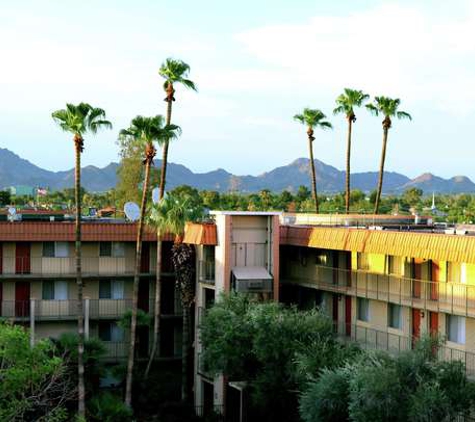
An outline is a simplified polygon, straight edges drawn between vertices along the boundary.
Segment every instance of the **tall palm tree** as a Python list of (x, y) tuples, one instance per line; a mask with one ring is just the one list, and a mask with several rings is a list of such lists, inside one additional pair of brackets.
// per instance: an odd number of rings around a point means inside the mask
[(307, 132), (310, 161), (311, 174), (312, 194), (315, 204), (315, 210), (318, 214), (319, 209), (317, 193), (315, 165), (313, 155), (313, 141), (315, 140), (314, 133), (314, 128), (328, 129), (332, 129), (332, 125), (326, 120), (326, 115), (322, 111), (315, 109), (305, 108), (302, 114), (298, 114), (294, 116), (294, 119), (302, 124), (307, 126)]
[(84, 136), (87, 132), (94, 134), (100, 129), (104, 128), (111, 129), (113, 125), (106, 118), (105, 111), (100, 108), (96, 108), (86, 103), (81, 103), (77, 105), (66, 104), (66, 108), (58, 110), (52, 113), (52, 117), (62, 130), (73, 134), (73, 138), (75, 150), (75, 204), (76, 208), (75, 237), (75, 263), (76, 269), (78, 325), (78, 414), (79, 418), (85, 418), (85, 395), (84, 370), (84, 321), (83, 298), (83, 284), (81, 270), (81, 158), (81, 154), (84, 148)]
[[(165, 79), (164, 85), (164, 89), (166, 93), (165, 101), (167, 102), (166, 125), (171, 125), (172, 104), (175, 99), (174, 95), (175, 93), (174, 84), (181, 84), (186, 87), (195, 91), (197, 90), (195, 84), (191, 80), (187, 79), (190, 70), (190, 66), (181, 60), (176, 60), (168, 57), (159, 69), (159, 75)], [(159, 198), (162, 199), (165, 191), (166, 177), (168, 154), (168, 142), (166, 141), (163, 148), (162, 155), (162, 161)]]
[[(174, 85), (179, 84), (195, 91), (197, 90), (194, 82), (187, 78), (191, 67), (183, 61), (167, 58), (161, 66), (159, 70), (159, 75), (165, 79), (163, 87), (166, 93), (165, 101), (167, 102), (166, 124), (171, 125), (172, 107), (173, 101), (175, 101), (175, 90)], [(148, 376), (158, 344), (159, 327), (160, 323), (161, 271), (162, 240), (160, 230), (157, 230), (157, 264), (156, 273), (155, 294), (154, 317), (154, 327), (152, 345), (152, 351), (145, 373), (145, 377)], [(159, 197), (160, 201), (164, 197), (166, 182), (166, 174), (167, 170), (169, 141), (165, 140), (162, 152), (162, 159), (160, 176)]]
[(143, 163), (145, 167), (140, 212), (140, 217), (137, 228), (136, 249), (136, 257), (133, 287), (131, 324), (126, 383), (125, 404), (131, 408), (134, 359), (136, 338), (137, 322), (138, 292), (140, 276), (142, 247), (143, 230), (145, 217), (150, 175), (150, 169), (156, 154), (155, 142), (161, 145), (173, 138), (177, 137), (180, 129), (177, 125), (165, 125), (163, 116), (158, 115), (153, 117), (138, 116), (133, 119), (129, 128), (121, 130), (118, 137), (125, 142), (134, 142), (144, 147), (144, 158)]
[(388, 132), (392, 125), (391, 117), (399, 119), (406, 119), (413, 120), (410, 114), (406, 112), (398, 110), (400, 103), (400, 99), (394, 99), (387, 97), (381, 96), (379, 97), (375, 97), (373, 103), (366, 105), (367, 109), (376, 116), (383, 115), (384, 117), (382, 122), (383, 130), (383, 140), (378, 183), (374, 213), (378, 214), (382, 190), (384, 169), (385, 159), (387, 146)]
[(343, 93), (336, 99), (337, 106), (333, 111), (334, 114), (344, 114), (348, 122), (347, 141), (346, 168), (346, 213), (349, 213), (350, 207), (350, 164), (351, 150), (352, 126), (356, 121), (356, 116), (354, 110), (357, 107), (361, 107), (365, 101), (370, 97), (362, 91), (345, 88)]
[(159, 232), (166, 232), (175, 234), (174, 244), (172, 250), (172, 261), (174, 268), (176, 279), (176, 287), (180, 294), (183, 308), (182, 360), (182, 401), (187, 402), (189, 398), (188, 385), (188, 375), (190, 340), (190, 315), (195, 296), (195, 278), (194, 273), (195, 269), (193, 260), (194, 254), (193, 246), (183, 243), (183, 237), (186, 221), (198, 221), (203, 216), (203, 211), (201, 207), (196, 206), (191, 199), (187, 196), (172, 194), (167, 194), (159, 203), (154, 205), (150, 217), (150, 225), (154, 226)]

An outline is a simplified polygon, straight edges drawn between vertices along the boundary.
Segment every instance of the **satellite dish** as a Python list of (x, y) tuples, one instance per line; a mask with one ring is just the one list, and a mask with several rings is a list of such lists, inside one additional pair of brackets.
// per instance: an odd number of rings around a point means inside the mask
[(15, 216), (16, 214), (16, 208), (14, 207), (9, 207), (8, 210), (8, 214), (11, 216)]
[(154, 204), (158, 204), (159, 200), (159, 195), (160, 191), (158, 187), (157, 187), (152, 190), (152, 200)]
[(140, 209), (138, 205), (136, 203), (132, 202), (126, 202), (124, 206), (124, 212), (126, 216), (129, 220), (133, 222), (137, 221), (140, 217)]

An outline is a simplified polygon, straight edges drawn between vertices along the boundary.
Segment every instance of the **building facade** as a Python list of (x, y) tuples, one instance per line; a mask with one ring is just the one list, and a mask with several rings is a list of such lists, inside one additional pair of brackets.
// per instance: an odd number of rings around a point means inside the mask
[[(475, 237), (465, 230), (438, 229), (430, 218), (389, 216), (328, 216), (283, 214), (275, 218), (274, 234), (279, 231), (279, 237), (273, 239), (274, 255), (280, 262), (268, 270), (274, 281), (272, 295), (264, 297), (299, 306), (302, 310), (319, 307), (332, 318), (336, 332), (343, 340), (359, 342), (363, 347), (380, 349), (395, 353), (412, 348), (417, 340), (425, 334), (437, 334), (447, 341), (437, 351), (441, 359), (456, 359), (464, 361), (468, 376), (475, 376)], [(235, 235), (226, 214), (216, 213), (215, 217), (216, 243), (204, 245), (200, 236), (189, 237), (189, 242), (197, 244), (201, 255), (197, 281), (197, 336), (199, 340), (199, 313), (220, 299), (208, 291), (250, 291), (233, 284), (234, 274), (228, 268), (236, 264), (240, 252)], [(239, 390), (242, 386), (223, 378), (213, 379), (203, 372), (199, 365), (200, 345), (197, 341), (195, 373), (195, 403), (204, 412), (223, 407), (226, 414), (240, 415), (236, 420), (242, 420), (242, 406), (236, 405), (244, 394), (235, 394), (233, 388)], [(244, 223), (247, 238), (254, 239), (253, 224)], [(244, 221), (253, 221), (253, 213), (243, 213), (240, 217)]]
[[(28, 221), (29, 216), (24, 216), (22, 220), (10, 222), (0, 221), (0, 318), (30, 327), (31, 342), (46, 337), (57, 338), (63, 333), (77, 331), (77, 289), (75, 275), (74, 242), (74, 222), (62, 221), (64, 216), (52, 218), (43, 214), (38, 221)], [(108, 362), (119, 362), (126, 358), (128, 347), (128, 332), (117, 323), (131, 307), (135, 257), (136, 224), (123, 221), (98, 219), (82, 222), (82, 276), (84, 284), (85, 335), (89, 338), (100, 338), (107, 349), (106, 358)], [(170, 238), (165, 238), (162, 249), (162, 266), (161, 270), (162, 290), (161, 340), (159, 358), (166, 359), (179, 359), (181, 355), (182, 312), (180, 299), (175, 289), (175, 281), (170, 259), (172, 242)], [(146, 233), (144, 238), (139, 289), (139, 308), (146, 312), (152, 311), (155, 294), (156, 268), (156, 236), (152, 233)], [(144, 359), (148, 357), (151, 344), (151, 327), (143, 326), (138, 329), (138, 357)]]

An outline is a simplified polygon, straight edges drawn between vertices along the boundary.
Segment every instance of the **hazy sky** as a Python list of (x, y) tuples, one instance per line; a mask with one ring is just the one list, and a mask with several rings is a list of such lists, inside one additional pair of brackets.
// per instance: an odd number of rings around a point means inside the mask
[[(413, 122), (395, 121), (389, 136), (387, 168), (413, 177), (427, 171), (446, 177), (464, 173), (475, 180), (474, 154), (475, 150), (475, 2), (460, 0), (447, 1), (269, 0), (200, 0), (71, 1), (67, 0), (0, 1), (0, 145), (45, 168), (56, 170), (71, 168), (73, 164), (73, 146), (70, 137), (59, 130), (50, 118), (51, 112), (69, 102), (85, 101), (105, 109), (114, 126), (114, 131), (87, 138), (84, 163), (102, 166), (117, 160), (116, 134), (137, 114), (150, 115), (166, 112), (161, 80), (157, 72), (160, 63), (169, 56), (184, 60), (191, 65), (191, 77), (199, 87), (198, 94), (177, 87), (173, 121), (182, 126), (183, 136), (170, 147), (170, 160), (187, 166), (196, 171), (208, 171), (220, 167), (237, 174), (257, 174), (307, 155), (305, 129), (291, 119), (306, 106), (323, 109), (336, 128), (331, 132), (316, 132), (315, 157), (341, 169), (344, 165), (346, 124), (343, 117), (331, 115), (335, 98), (344, 87), (362, 89), (373, 95), (401, 97), (402, 109), (413, 114)], [(354, 130), (353, 171), (377, 170), (381, 144), (381, 121), (361, 109)]]

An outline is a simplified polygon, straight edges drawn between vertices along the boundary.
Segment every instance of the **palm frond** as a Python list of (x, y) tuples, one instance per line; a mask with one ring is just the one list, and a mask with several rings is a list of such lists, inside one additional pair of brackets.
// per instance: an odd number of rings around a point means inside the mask
[(186, 63), (180, 60), (173, 59), (171, 58), (167, 58), (164, 63), (160, 66), (158, 74), (165, 79), (164, 85), (164, 89), (166, 89), (169, 83), (178, 83), (183, 85), (187, 88), (197, 91), (196, 84), (187, 77), (190, 71), (190, 66)]
[(376, 116), (380, 116), (379, 115), (380, 110), (373, 104), (366, 104), (366, 106), (365, 106), (370, 113)]
[(408, 113), (403, 111), (398, 111), (397, 114), (397, 118), (400, 119), (407, 119), (412, 120), (412, 116)]

